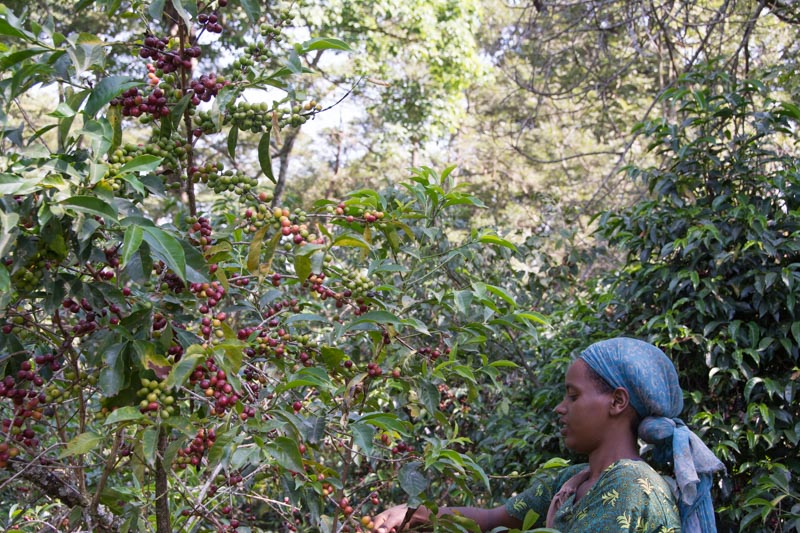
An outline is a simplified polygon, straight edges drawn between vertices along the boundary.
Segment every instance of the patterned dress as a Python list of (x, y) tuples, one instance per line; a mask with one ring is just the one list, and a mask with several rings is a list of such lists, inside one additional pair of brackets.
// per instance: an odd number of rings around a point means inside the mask
[[(573, 494), (564, 503), (555, 515), (554, 528), (564, 533), (601, 533), (629, 531), (639, 533), (679, 533), (681, 528), (679, 512), (668, 482), (645, 462), (623, 459), (612, 464), (604, 471), (596, 482), (576, 504)], [(536, 476), (528, 489), (506, 502), (506, 510), (512, 516), (520, 520), (531, 510), (540, 515), (533, 527), (543, 527), (552, 498), (569, 478), (586, 468), (586, 463), (551, 472), (544, 472)]]

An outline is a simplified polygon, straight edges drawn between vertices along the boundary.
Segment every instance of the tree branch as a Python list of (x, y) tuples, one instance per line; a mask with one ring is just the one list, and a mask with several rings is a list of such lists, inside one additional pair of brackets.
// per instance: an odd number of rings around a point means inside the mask
[(65, 505), (71, 508), (80, 507), (90, 513), (97, 528), (97, 533), (113, 533), (119, 531), (122, 523), (121, 519), (103, 505), (97, 505), (95, 509), (91, 508), (91, 502), (88, 497), (66, 479), (64, 475), (56, 469), (39, 464), (20, 460), (11, 460), (8, 465), (15, 475), (35, 486), (50, 498), (59, 500)]

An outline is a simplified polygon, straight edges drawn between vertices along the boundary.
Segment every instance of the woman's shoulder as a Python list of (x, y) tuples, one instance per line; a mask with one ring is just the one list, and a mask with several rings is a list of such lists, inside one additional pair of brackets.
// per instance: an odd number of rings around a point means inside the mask
[(655, 494), (660, 500), (670, 501), (674, 499), (673, 491), (667, 479), (644, 460), (621, 459), (608, 467), (601, 478), (605, 478), (605, 484), (612, 484), (620, 490), (628, 491), (648, 496)]
[(650, 464), (643, 460), (625, 459), (620, 459), (607, 467), (606, 472), (610, 473), (612, 472), (629, 476), (634, 476), (652, 478), (662, 478), (661, 474), (654, 469)]

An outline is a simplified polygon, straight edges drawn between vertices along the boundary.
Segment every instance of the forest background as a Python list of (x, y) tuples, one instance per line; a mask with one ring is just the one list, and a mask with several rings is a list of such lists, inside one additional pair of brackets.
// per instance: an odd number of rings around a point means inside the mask
[[(495, 505), (524, 487), (533, 471), (577, 459), (561, 446), (553, 413), (569, 359), (595, 340), (626, 334), (656, 343), (675, 361), (687, 397), (683, 417), (727, 465), (713, 487), (720, 531), (797, 531), (800, 527), (799, 321), (794, 315), (800, 284), (797, 37), (800, 8), (784, 0), (658, 1), (307, 0), (277, 3), (248, 0), (30, 1), (0, 5), (1, 122), (0, 279), (0, 519), (7, 531), (368, 531), (372, 514), (394, 502)], [(474, 531), (471, 524), (444, 519), (441, 531)]]

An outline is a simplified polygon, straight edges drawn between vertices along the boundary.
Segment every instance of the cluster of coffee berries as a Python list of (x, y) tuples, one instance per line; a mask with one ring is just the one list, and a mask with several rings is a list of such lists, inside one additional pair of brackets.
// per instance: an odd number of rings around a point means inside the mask
[(446, 355), (450, 353), (450, 347), (440, 347), (432, 348), (428, 346), (424, 346), (426, 347), (421, 347), (418, 351), (419, 354), (428, 357), (432, 362), (439, 358), (442, 354)]
[(152, 331), (157, 332), (164, 329), (168, 323), (168, 319), (159, 312), (155, 312), (153, 316), (152, 325)]
[(398, 441), (391, 449), (391, 453), (394, 455), (398, 455), (407, 453), (411, 453), (414, 451), (412, 447), (406, 443), (402, 441)]
[(228, 410), (233, 408), (240, 399), (239, 395), (234, 391), (232, 385), (228, 382), (226, 372), (218, 367), (212, 359), (207, 359), (205, 363), (197, 366), (190, 377), (189, 383), (194, 386), (198, 387), (211, 404), (212, 412), (221, 416), (225, 414)]
[(170, 39), (165, 37), (159, 38), (149, 34), (145, 38), (139, 52), (139, 56), (144, 59), (152, 59), (156, 69), (166, 74), (182, 69), (189, 72), (193, 67), (193, 60), (198, 58), (203, 54), (199, 46), (193, 46), (177, 51), (169, 50)]
[(181, 187), (179, 182), (166, 182), (167, 177), (177, 175), (181, 162), (185, 160), (187, 152), (191, 147), (176, 134), (169, 138), (155, 138), (146, 144), (136, 145), (127, 143), (114, 151), (108, 158), (109, 166), (104, 178), (114, 190), (120, 190), (125, 186), (125, 182), (120, 179), (120, 168), (125, 164), (142, 155), (152, 155), (162, 159), (161, 168), (165, 171), (161, 174), (165, 177), (165, 186), (169, 189), (176, 189)]
[(239, 102), (230, 107), (226, 116), (226, 121), (244, 131), (249, 131), (253, 133), (259, 133), (271, 129), (272, 123), (272, 112), (266, 102), (256, 103)]
[(169, 291), (179, 295), (184, 290), (186, 286), (182, 279), (174, 272), (168, 268), (163, 261), (157, 261), (153, 266), (153, 271), (155, 278), (159, 280), (159, 289), (162, 291)]
[(190, 242), (201, 247), (204, 252), (209, 249), (213, 241), (211, 237), (212, 232), (212, 228), (210, 220), (204, 217), (200, 217), (193, 221), (190, 227)]
[(19, 455), (20, 451), (17, 447), (9, 445), (9, 442), (0, 442), (0, 469), (5, 469), (8, 465), (9, 460), (13, 459)]
[(136, 145), (131, 143), (127, 143), (116, 150), (109, 158), (109, 163), (123, 165), (142, 155), (152, 155), (164, 160), (162, 166), (172, 169), (177, 168), (179, 163), (183, 161), (191, 147), (183, 140), (178, 133), (169, 138), (162, 138), (152, 139), (149, 143)]
[(264, 23), (259, 26), (259, 33), (269, 41), (274, 41), (278, 42), (282, 40), (283, 32), (282, 28), (292, 23), (294, 16), (290, 8), (282, 8), (276, 10), (272, 13), (274, 20), (273, 24), (268, 23)]
[(160, 79), (156, 73), (156, 67), (152, 63), (148, 63), (146, 66), (148, 72), (147, 75), (147, 82), (148, 86), (152, 86), (153, 87), (159, 85)]
[(206, 181), (208, 185), (215, 193), (220, 194), (226, 192), (231, 192), (235, 194), (237, 198), (245, 200), (250, 191), (257, 187), (258, 183), (257, 179), (249, 177), (240, 172), (229, 169), (219, 173), (214, 174), (214, 177), (209, 176)]
[(141, 380), (142, 387), (136, 392), (141, 399), (139, 406), (141, 413), (159, 414), (161, 418), (167, 418), (176, 413), (175, 397), (168, 391), (164, 381), (152, 380), (146, 378)]
[[(267, 203), (273, 200), (273, 191), (263, 191), (258, 194), (259, 203), (247, 207), (242, 214), (243, 223), (243, 229), (245, 233), (255, 233), (257, 230), (266, 225), (271, 225), (283, 216), (283, 210), (279, 213), (278, 219), (274, 218), (274, 213)], [(281, 227), (280, 223), (274, 225), (278, 231)]]
[(48, 367), (51, 371), (55, 372), (61, 369), (62, 365), (61, 360), (51, 353), (47, 353), (34, 356), (34, 361), (36, 365), (40, 370), (44, 367)]
[(216, 431), (212, 428), (208, 429), (200, 428), (192, 439), (191, 443), (187, 447), (178, 449), (177, 458), (175, 462), (176, 468), (183, 470), (189, 465), (195, 466), (199, 469), (204, 455), (207, 450), (213, 446), (216, 440)]
[(354, 222), (374, 223), (384, 218), (386, 214), (382, 211), (365, 209), (363, 206), (356, 206), (358, 205), (349, 206), (343, 202), (340, 202), (336, 207), (330, 206), (328, 207), (328, 211), (338, 216), (343, 217), (344, 221), (349, 223)]
[(250, 283), (250, 277), (243, 275), (233, 274), (229, 279), (229, 283), (239, 287), (247, 287)]
[(164, 93), (160, 88), (156, 87), (147, 95), (140, 92), (138, 87), (133, 87), (124, 91), (120, 97), (115, 97), (110, 101), (110, 105), (115, 106), (121, 106), (121, 112), (123, 116), (136, 118), (144, 115), (148, 115), (153, 118), (160, 118), (170, 114), (170, 110), (167, 104), (167, 99)]
[(174, 363), (180, 361), (184, 353), (184, 348), (178, 343), (173, 339), (173, 341), (167, 351), (167, 358), (170, 362)]
[(383, 371), (381, 367), (374, 362), (370, 362), (367, 366), (367, 370), (368, 376), (373, 377), (378, 377), (382, 375)]
[[(97, 321), (98, 316), (92, 305), (86, 298), (82, 298), (79, 303), (72, 298), (67, 298), (62, 301), (62, 307), (74, 315), (78, 316), (77, 322), (72, 325), (71, 333), (76, 337), (86, 335), (91, 333), (98, 329), (100, 325)], [(121, 311), (116, 305), (115, 308), (117, 320), (119, 318)], [(100, 314), (104, 315), (107, 314), (107, 309), (103, 309)]]
[(211, 98), (215, 97), (222, 88), (230, 84), (223, 76), (218, 76), (214, 73), (203, 74), (197, 79), (191, 80), (190, 87), (193, 93), (191, 103), (196, 106), (203, 102), (209, 102)]
[[(374, 529), (375, 525), (371, 516), (367, 515), (363, 515), (360, 521), (361, 525), (365, 527), (367, 531), (371, 531)], [(370, 502), (374, 508), (380, 505), (380, 500), (378, 496), (377, 492), (372, 492), (370, 496)]]
[(282, 216), (279, 218), (280, 230), (283, 237), (287, 238), (287, 241), (297, 245), (301, 245), (307, 242), (316, 242), (317, 238), (316, 234), (310, 232), (308, 226), (304, 223), (299, 224), (295, 223), (287, 216)]
[(374, 282), (365, 272), (352, 270), (345, 270), (340, 273), (341, 279), (341, 283), (345, 291), (347, 297), (355, 297), (369, 293), (375, 286)]
[[(197, 18), (198, 22), (205, 31), (218, 34), (222, 33), (223, 27), (220, 21), (220, 15), (216, 12), (207, 13), (200, 13)], [(227, 0), (218, 1), (218, 5), (221, 7), (227, 6)]]
[(48, 262), (43, 253), (37, 251), (28, 258), (25, 265), (13, 271), (11, 275), (12, 284), (17, 291), (24, 293), (32, 292), (36, 290), (40, 287), (40, 283), (48, 266)]
[[(3, 434), (7, 435), (6, 439), (11, 440), (28, 448), (37, 448), (39, 441), (32, 425), (38, 422), (46, 414), (43, 407), (47, 402), (47, 395), (39, 389), (44, 383), (43, 378), (34, 370), (30, 361), (23, 361), (15, 376), (7, 375), (0, 383), (0, 398), (6, 398), (11, 401), (14, 416), (3, 418), (0, 428)], [(0, 453), (0, 468), (5, 467), (9, 459), (19, 451), (13, 452), (7, 444)]]
[(111, 246), (104, 249), (104, 257), (105, 255), (107, 265), (112, 268), (117, 268), (120, 266), (119, 253), (118, 254), (119, 248), (118, 246)]
[(353, 512), (354, 510), (350, 503), (349, 497), (343, 496), (338, 503), (339, 509), (341, 510), (345, 517), (349, 517)]
[(226, 291), (219, 281), (213, 281), (211, 282), (194, 282), (189, 285), (190, 292), (194, 293), (202, 302), (199, 308), (199, 311), (204, 314), (209, 313), (211, 309), (217, 305), (224, 295)]
[(439, 409), (443, 412), (455, 407), (456, 403), (462, 406), (466, 406), (467, 399), (464, 395), (456, 396), (452, 389), (445, 384), (439, 384), (438, 388), (440, 395)]
[(200, 324), (201, 324), (200, 331), (202, 337), (207, 340), (211, 339), (212, 337), (217, 338), (223, 338), (225, 334), (224, 330), (221, 329), (222, 324), (227, 318), (227, 314), (224, 312), (218, 312), (213, 317), (207, 316), (202, 317)]

